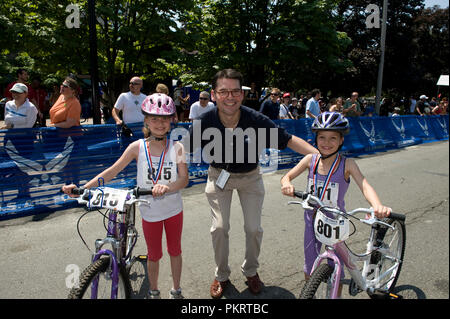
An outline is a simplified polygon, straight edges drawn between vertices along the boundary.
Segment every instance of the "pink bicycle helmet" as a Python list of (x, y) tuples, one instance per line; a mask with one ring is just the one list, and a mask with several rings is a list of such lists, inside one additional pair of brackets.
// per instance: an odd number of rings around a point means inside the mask
[(173, 101), (171, 97), (165, 94), (161, 93), (154, 93), (154, 94), (147, 96), (143, 102), (141, 108), (143, 115), (170, 116), (176, 115), (176, 109)]

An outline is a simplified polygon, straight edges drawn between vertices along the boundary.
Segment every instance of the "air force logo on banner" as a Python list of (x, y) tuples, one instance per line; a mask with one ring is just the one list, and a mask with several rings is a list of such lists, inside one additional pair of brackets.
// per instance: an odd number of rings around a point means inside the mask
[(371, 121), (371, 128), (370, 132), (366, 129), (364, 127), (361, 121), (359, 123), (365, 135), (368, 137), (370, 143), (375, 144), (375, 134), (376, 136), (375, 127), (373, 121)]
[(47, 185), (56, 184), (62, 179), (54, 174), (51, 178), (48, 174), (53, 173), (58, 173), (65, 167), (70, 157), (70, 154), (74, 146), (74, 142), (69, 136), (65, 145), (63, 151), (45, 165), (44, 166), (35, 161), (22, 157), (10, 140), (7, 143), (5, 148), (7, 153), (21, 171), (31, 176), (37, 176), (30, 181), (30, 184), (36, 187)]
[(442, 124), (439, 118), (437, 118), (437, 120), (444, 133), (444, 137), (447, 138), (448, 138), (448, 137), (447, 125), (445, 120), (444, 118)]
[(428, 136), (429, 136), (428, 127), (426, 120), (424, 120), (424, 125), (421, 124), (418, 118), (416, 119), (419, 125), (422, 129), (423, 130), (425, 135)]
[(393, 125), (400, 135), (402, 139), (405, 139), (405, 129), (404, 125), (403, 120), (400, 119), (401, 125), (400, 127), (396, 125), (395, 121), (395, 117), (392, 118), (392, 123)]

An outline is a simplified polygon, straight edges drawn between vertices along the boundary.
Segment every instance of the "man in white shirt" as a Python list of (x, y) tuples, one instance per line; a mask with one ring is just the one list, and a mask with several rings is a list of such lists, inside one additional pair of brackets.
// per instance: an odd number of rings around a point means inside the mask
[(195, 102), (191, 106), (189, 117), (191, 121), (199, 118), (202, 114), (207, 112), (215, 108), (214, 102), (210, 102), (210, 94), (206, 91), (202, 91), (199, 95), (199, 101)]
[(413, 97), (415, 96), (411, 96), (410, 99), (410, 105), (409, 114), (414, 114), (416, 108), (416, 104), (417, 102), (415, 98)]
[[(143, 82), (139, 77), (133, 77), (130, 81), (129, 85), (130, 91), (125, 93), (120, 94), (116, 102), (112, 111), (112, 115), (117, 125), (121, 125), (123, 123), (128, 124), (130, 123), (143, 122), (144, 116), (141, 111), (141, 106), (146, 96), (145, 94), (141, 93)], [(119, 115), (119, 111), (122, 111), (123, 120), (120, 119)]]

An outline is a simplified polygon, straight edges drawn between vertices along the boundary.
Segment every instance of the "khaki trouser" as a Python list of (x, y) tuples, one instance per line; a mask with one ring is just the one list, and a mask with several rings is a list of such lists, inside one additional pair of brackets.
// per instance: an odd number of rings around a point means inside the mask
[(250, 277), (255, 275), (259, 265), (258, 261), (263, 233), (261, 222), (262, 207), (265, 194), (263, 180), (258, 168), (250, 172), (244, 173), (232, 173), (227, 182), (223, 190), (218, 187), (215, 184), (221, 170), (210, 166), (208, 173), (208, 179), (205, 190), (208, 201), (211, 208), (212, 220), (211, 233), (216, 265), (215, 277), (219, 281), (223, 281), (227, 280), (231, 272), (228, 264), (229, 248), (230, 210), (233, 190), (237, 190), (242, 208), (244, 219), (244, 227), (246, 238), (246, 243), (245, 258), (241, 268), (244, 276)]

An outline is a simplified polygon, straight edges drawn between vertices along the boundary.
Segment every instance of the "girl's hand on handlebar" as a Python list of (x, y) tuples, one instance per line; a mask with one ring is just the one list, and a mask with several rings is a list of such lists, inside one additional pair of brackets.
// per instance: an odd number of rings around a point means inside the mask
[(391, 208), (381, 204), (373, 207), (374, 212), (375, 216), (379, 219), (381, 219), (385, 218), (389, 216), (392, 210)]
[(77, 186), (75, 184), (71, 184), (69, 185), (64, 185), (62, 188), (62, 190), (63, 192), (71, 197), (78, 197), (79, 195), (72, 194), (72, 189), (76, 188)]
[(152, 196), (156, 198), (162, 196), (169, 191), (169, 187), (167, 185), (157, 184), (153, 186), (152, 191)]
[(290, 183), (284, 183), (281, 188), (281, 191), (283, 195), (294, 197), (294, 193), (295, 189), (293, 185)]

